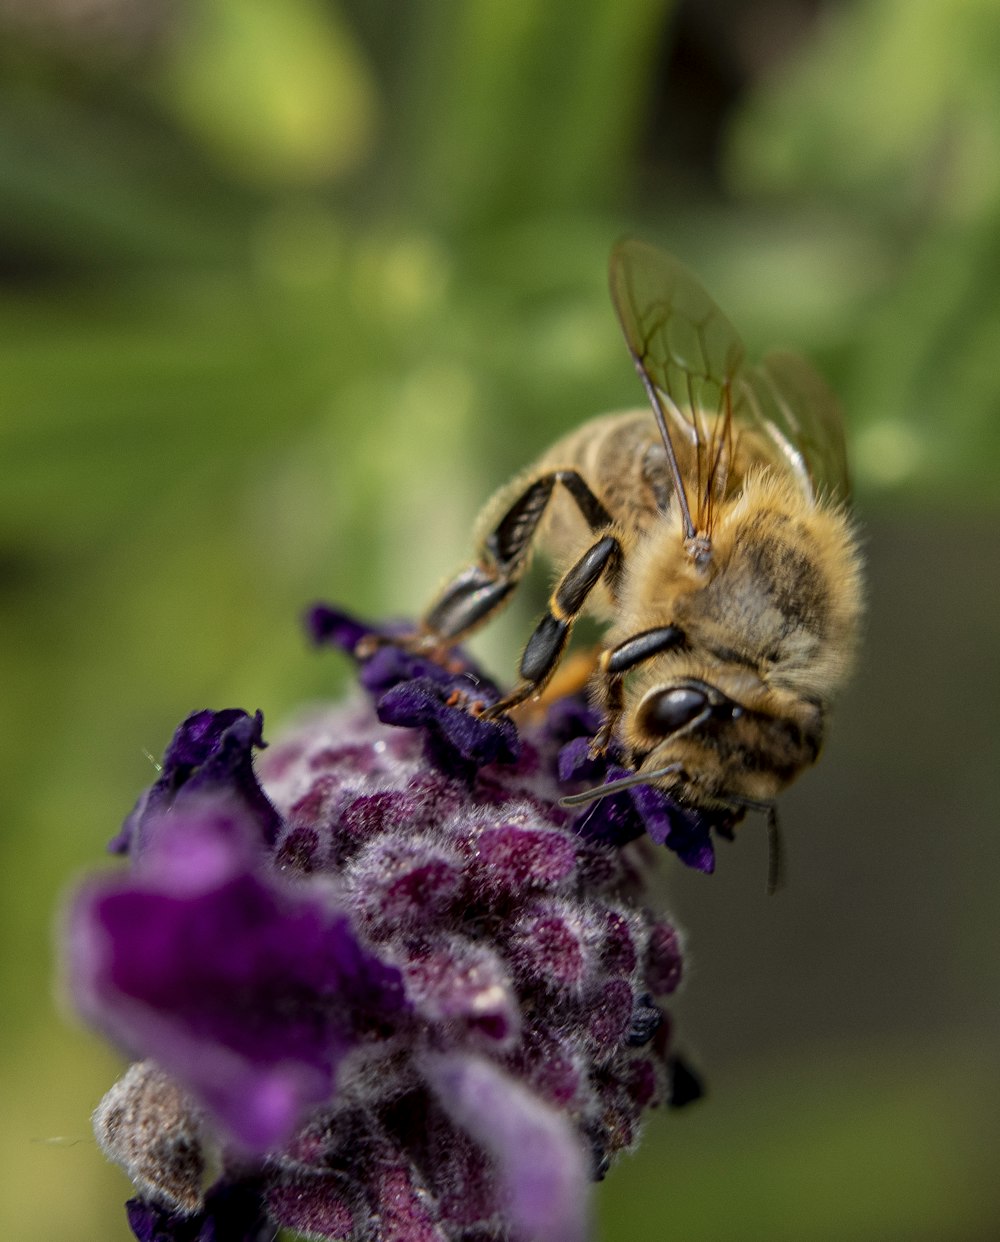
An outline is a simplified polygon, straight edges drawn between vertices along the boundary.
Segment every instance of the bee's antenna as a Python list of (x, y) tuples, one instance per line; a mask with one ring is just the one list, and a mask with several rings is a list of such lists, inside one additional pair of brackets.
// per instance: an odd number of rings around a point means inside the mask
[(559, 799), (559, 805), (565, 807), (579, 806), (586, 803), (637, 785), (648, 784), (662, 777), (681, 770), (682, 764), (674, 763), (662, 768), (648, 772), (637, 771), (617, 780)]
[(633, 352), (633, 360), (652, 406), (657, 424), (666, 450), (675, 492), (680, 510), (685, 539), (690, 540), (695, 539), (697, 532), (691, 515), (689, 503), (680, 470), (667, 426), (663, 405), (663, 399), (670, 399), (661, 393), (647, 372), (640, 358)]
[(783, 887), (786, 879), (786, 856), (775, 803), (771, 801), (764, 801), (745, 798), (738, 795), (727, 795), (726, 802), (733, 806), (765, 814), (768, 838), (768, 859), (767, 894), (772, 896)]
[(773, 896), (784, 884), (786, 879), (785, 850), (775, 804), (771, 802), (767, 814), (768, 850), (768, 867), (767, 890), (769, 896)]

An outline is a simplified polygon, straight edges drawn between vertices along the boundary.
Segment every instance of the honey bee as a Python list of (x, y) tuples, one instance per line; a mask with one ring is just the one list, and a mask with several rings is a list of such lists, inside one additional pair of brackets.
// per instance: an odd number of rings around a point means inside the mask
[(643, 242), (627, 239), (614, 248), (610, 263), (611, 297), (651, 409), (598, 416), (560, 440), (489, 502), (477, 524), (478, 558), (448, 583), (425, 615), (416, 641), (427, 647), (454, 644), (495, 615), (511, 596), (535, 551), (543, 551), (556, 567), (556, 587), (520, 658), (520, 683), (483, 714), (495, 717), (541, 693), (564, 654), (575, 620), (587, 612), (608, 625), (590, 690), (604, 721), (592, 742), (595, 755), (618, 743), (631, 775), (565, 800), (578, 803), (638, 783), (653, 785), (693, 808), (731, 812), (734, 823), (751, 808), (772, 813), (775, 798), (819, 753), (831, 700), (849, 671), (861, 611), (861, 559), (847, 509), (848, 479), (843, 431), (837, 402), (815, 369), (796, 355), (777, 351), (751, 367), (739, 335), (690, 271), (673, 257)]

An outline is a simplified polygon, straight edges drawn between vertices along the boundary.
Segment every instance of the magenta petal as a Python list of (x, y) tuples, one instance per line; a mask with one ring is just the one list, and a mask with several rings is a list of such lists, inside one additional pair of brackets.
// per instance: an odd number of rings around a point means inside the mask
[(586, 1232), (588, 1163), (576, 1133), (567, 1116), (548, 1105), (492, 1062), (472, 1055), (453, 1054), (428, 1058), (424, 1068), (438, 1101), (449, 1117), (487, 1151), (497, 1164), (503, 1202), (519, 1236), (537, 1242), (582, 1242)]
[(342, 1242), (356, 1236), (355, 1212), (352, 1200), (357, 1197), (356, 1191), (352, 1194), (349, 1180), (342, 1173), (296, 1169), (292, 1169), (270, 1185), (267, 1194), (267, 1207), (272, 1217), (284, 1227), (307, 1235)]
[(420, 1018), (461, 1030), (471, 1037), (480, 1037), (491, 1043), (508, 1043), (520, 1028), (520, 1016), (510, 980), (500, 957), (491, 948), (456, 937), (422, 945), (403, 968), (407, 994)]
[(511, 824), (485, 829), (479, 837), (477, 860), (486, 884), (499, 891), (506, 891), (515, 897), (536, 888), (550, 888), (569, 878), (576, 866), (576, 852), (572, 839), (560, 832)]

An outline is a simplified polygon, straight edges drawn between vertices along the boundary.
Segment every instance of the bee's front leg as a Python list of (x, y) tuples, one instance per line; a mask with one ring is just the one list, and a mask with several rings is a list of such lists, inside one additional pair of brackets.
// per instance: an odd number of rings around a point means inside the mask
[(517, 584), (519, 576), (493, 564), (476, 563), (468, 567), (451, 580), (423, 619), (414, 641), (424, 649), (453, 644), (473, 631), (500, 610), (510, 593)]
[(600, 658), (597, 676), (597, 695), (603, 714), (602, 724), (590, 743), (589, 752), (591, 758), (597, 758), (605, 755), (615, 733), (624, 710), (624, 673), (609, 674), (607, 667), (611, 650), (605, 650)]
[(599, 660), (597, 676), (597, 696), (604, 713), (604, 721), (590, 744), (590, 755), (595, 758), (605, 753), (616, 731), (624, 710), (624, 681), (627, 672), (646, 660), (664, 652), (682, 647), (686, 641), (684, 633), (678, 626), (668, 625), (641, 632), (604, 651)]

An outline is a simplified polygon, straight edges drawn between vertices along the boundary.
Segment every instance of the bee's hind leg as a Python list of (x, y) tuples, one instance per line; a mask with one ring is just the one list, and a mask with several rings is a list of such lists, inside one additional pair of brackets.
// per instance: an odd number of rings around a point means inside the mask
[(424, 617), (417, 633), (407, 638), (407, 645), (426, 650), (454, 644), (478, 628), (498, 612), (520, 580), (529, 561), (534, 537), (557, 484), (565, 486), (595, 534), (611, 524), (610, 515), (576, 470), (556, 470), (538, 476), (520, 491), (483, 543), (479, 561), (463, 570), (447, 584)]
[(519, 577), (503, 572), (491, 565), (475, 564), (468, 567), (451, 580), (425, 616), (414, 640), (425, 647), (453, 644), (476, 629), (500, 609), (517, 583)]

